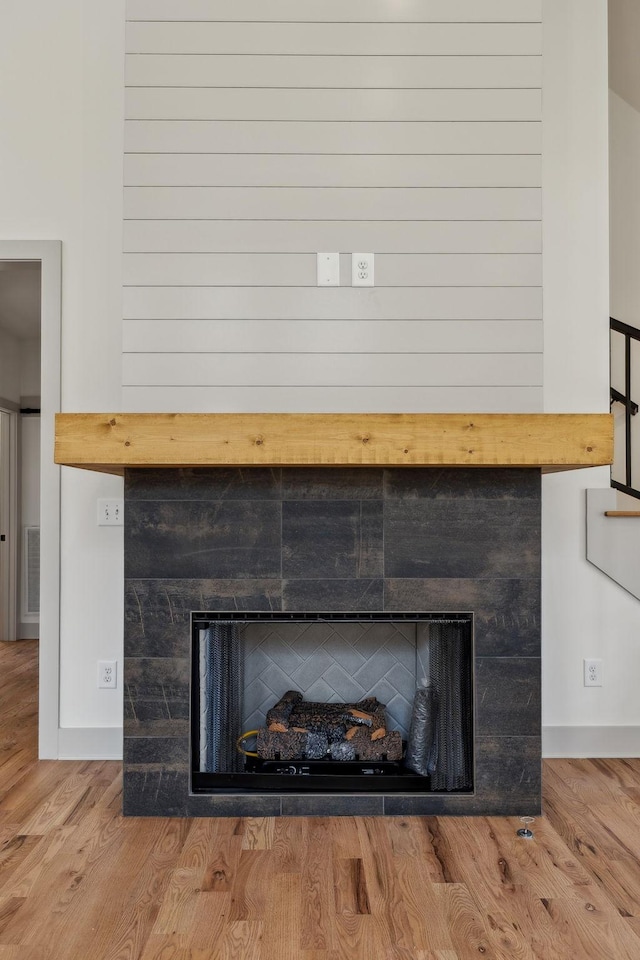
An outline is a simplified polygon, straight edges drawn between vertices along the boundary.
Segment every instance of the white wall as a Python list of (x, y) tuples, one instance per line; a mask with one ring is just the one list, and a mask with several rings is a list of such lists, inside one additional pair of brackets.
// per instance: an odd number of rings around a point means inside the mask
[[(20, 499), (21, 525), (39, 525), (40, 518), (40, 417), (36, 415), (25, 415), (20, 417), (20, 446), (21, 478)], [(21, 406), (30, 405), (39, 406), (40, 394), (40, 341), (36, 340), (20, 341), (20, 390)]]
[[(128, 0), (126, 113), (123, 403), (135, 411), (533, 411), (542, 407), (542, 354), (540, 225), (540, 0), (436, 0), (402, 3), (280, 0), (231, 4), (223, 0)], [(376, 288), (351, 288), (350, 251), (374, 251)], [(341, 252), (341, 288), (316, 287), (316, 251)]]
[(39, 638), (39, 619), (37, 615), (27, 613), (27, 580), (24, 537), (23, 532), (26, 526), (40, 526), (40, 444), (41, 438), (40, 417), (35, 415), (20, 416), (19, 427), (20, 485), (20, 503), (19, 580), (18, 613), (18, 635), (20, 639)]
[(20, 498), (21, 526), (39, 525), (40, 519), (40, 478), (39, 474), (40, 454), (40, 417), (33, 415), (21, 417), (20, 432), (21, 481)]
[[(63, 410), (120, 410), (122, 161), (124, 10), (119, 0), (102, 3), (97, 0), (27, 0), (4, 9), (0, 37), (0, 169), (0, 237), (4, 239), (61, 239), (63, 246), (62, 343)], [(120, 529), (105, 531), (96, 527), (96, 497), (118, 494), (122, 484), (116, 479), (64, 469), (62, 483), (61, 725), (65, 728), (120, 727), (122, 710), (119, 692), (96, 690), (96, 660), (122, 655), (122, 539)], [(86, 755), (97, 755), (109, 738), (99, 733), (85, 740)], [(73, 729), (60, 737), (60, 752), (73, 740)]]
[[(20, 530), (27, 526), (40, 526), (40, 455), (41, 427), (40, 415), (22, 415), (19, 422), (20, 494), (19, 498), (20, 520)], [(20, 341), (20, 387), (21, 405), (39, 406), (40, 390), (40, 339)], [(20, 590), (18, 614), (18, 636), (25, 639), (39, 637), (39, 625), (35, 616), (30, 616), (26, 619), (20, 615), (24, 607), (23, 600), (26, 596), (26, 581), (23, 551), (23, 539), (21, 533), (19, 550)]]
[(19, 404), (20, 399), (20, 342), (5, 331), (0, 330), (0, 398)]
[[(545, 411), (606, 411), (608, 407), (608, 106), (606, 5), (598, 0), (544, 0), (544, 38), (543, 245), (545, 357)], [(602, 469), (551, 475), (543, 483), (543, 698), (544, 750), (549, 755), (602, 753), (624, 743), (624, 752), (640, 751), (640, 700), (637, 695), (637, 679), (640, 674), (640, 605), (585, 560), (585, 488), (609, 485), (609, 470)], [(582, 661), (586, 656), (603, 658), (605, 682), (602, 688), (583, 688)]]
[(21, 397), (39, 398), (40, 394), (40, 366), (41, 362), (40, 349), (40, 340), (38, 339), (24, 340), (20, 342), (20, 391)]

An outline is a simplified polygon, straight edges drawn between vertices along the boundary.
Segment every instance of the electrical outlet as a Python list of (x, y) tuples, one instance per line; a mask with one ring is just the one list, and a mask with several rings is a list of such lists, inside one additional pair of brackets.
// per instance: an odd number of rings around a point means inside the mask
[(115, 525), (119, 526), (123, 525), (123, 515), (124, 511), (122, 499), (98, 499), (97, 504), (97, 521), (98, 525)]
[(584, 687), (599, 687), (603, 685), (602, 678), (602, 659), (584, 659), (583, 663), (584, 671)]
[(352, 277), (352, 286), (374, 286), (374, 253), (351, 253)]
[(115, 689), (117, 686), (117, 661), (113, 660), (98, 661), (98, 688), (104, 688)]

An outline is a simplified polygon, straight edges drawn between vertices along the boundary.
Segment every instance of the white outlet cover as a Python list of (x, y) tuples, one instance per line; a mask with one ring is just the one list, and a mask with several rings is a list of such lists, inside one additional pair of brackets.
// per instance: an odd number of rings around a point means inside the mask
[(374, 253), (355, 252), (351, 254), (352, 278), (352, 286), (375, 286), (374, 265)]
[(317, 286), (339, 286), (340, 282), (340, 272), (339, 253), (335, 252), (317, 252)]
[(589, 687), (601, 687), (603, 684), (603, 676), (602, 659), (598, 658), (585, 658), (583, 662), (584, 680), (584, 686)]
[(98, 688), (113, 689), (117, 688), (117, 660), (104, 660), (98, 662)]

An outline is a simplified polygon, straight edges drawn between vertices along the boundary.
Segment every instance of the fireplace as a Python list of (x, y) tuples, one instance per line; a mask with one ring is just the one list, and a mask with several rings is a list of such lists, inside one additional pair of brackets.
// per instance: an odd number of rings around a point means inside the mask
[[(125, 472), (125, 689), (124, 812), (129, 815), (204, 816), (475, 814), (531, 814), (540, 809), (540, 471), (503, 468), (202, 468), (176, 469), (139, 468)], [(473, 616), (474, 773), (471, 789), (460, 792), (434, 791), (428, 783), (386, 786), (382, 775), (374, 790), (357, 784), (299, 787), (303, 774), (288, 778), (272, 772), (268, 786), (237, 782), (203, 791), (192, 775), (193, 740), (190, 723), (193, 616), (199, 612), (229, 619), (238, 614), (258, 622), (262, 616), (300, 622), (307, 616), (342, 616), (355, 623), (372, 618), (395, 623), (456, 611)], [(388, 704), (394, 695), (387, 690), (379, 699)]]
[(470, 614), (347, 614), (198, 612), (192, 616), (191, 717), (192, 792), (213, 794), (230, 788), (245, 793), (315, 792), (319, 793), (370, 792), (400, 793), (473, 792), (473, 626)]
[[(530, 814), (540, 810), (540, 477), (543, 472), (612, 464), (614, 422), (610, 414), (162, 414), (56, 414), (56, 463), (125, 476), (125, 588), (124, 813), (129, 815), (196, 816)], [(429, 791), (262, 792), (244, 793), (235, 788), (213, 794), (194, 792), (191, 773), (190, 698), (192, 615), (195, 611), (258, 614), (348, 613), (359, 617), (463, 610), (473, 615), (473, 790), (465, 795)]]

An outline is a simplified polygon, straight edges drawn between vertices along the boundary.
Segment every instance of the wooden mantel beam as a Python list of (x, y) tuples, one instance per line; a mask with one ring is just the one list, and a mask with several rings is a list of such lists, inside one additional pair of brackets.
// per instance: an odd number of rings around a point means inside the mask
[(613, 422), (610, 414), (190, 414), (80, 413), (56, 415), (55, 463), (112, 474), (123, 474), (125, 468), (230, 466), (241, 467), (295, 466), (408, 467), (494, 467), (499, 466), (540, 468), (545, 472), (611, 464), (613, 451)]

